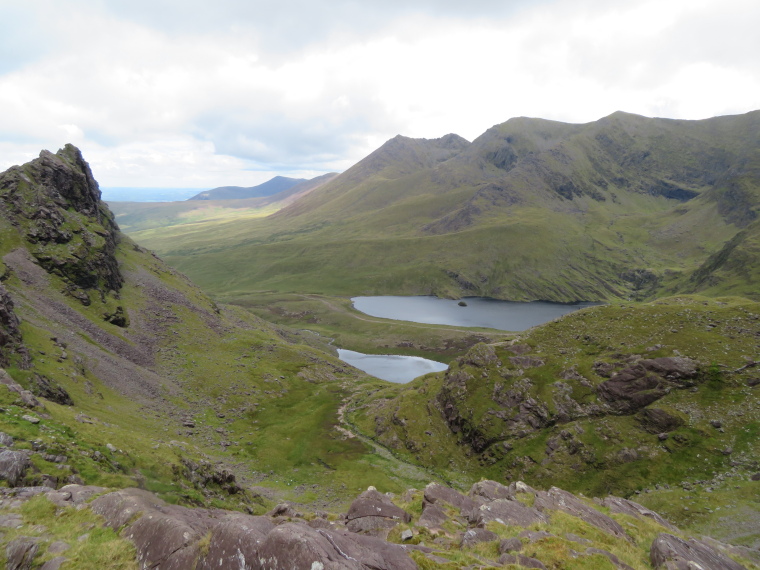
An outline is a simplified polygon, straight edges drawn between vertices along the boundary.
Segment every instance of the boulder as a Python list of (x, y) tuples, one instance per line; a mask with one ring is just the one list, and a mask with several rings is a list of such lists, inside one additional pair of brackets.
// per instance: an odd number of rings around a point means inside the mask
[(499, 539), (498, 535), (492, 532), (482, 528), (468, 529), (463, 535), (461, 542), (461, 546), (469, 546), (477, 543), (494, 541)]
[(654, 359), (643, 359), (638, 362), (647, 370), (651, 371), (666, 379), (673, 380), (690, 380), (696, 378), (698, 371), (698, 363), (689, 358), (685, 357), (663, 357)]
[(260, 566), (269, 570), (313, 569), (332, 570), (359, 570), (363, 569), (384, 570), (416, 570), (417, 565), (407, 554), (403, 547), (379, 539), (346, 532), (329, 531), (292, 523), (285, 523), (274, 528), (262, 543), (257, 555)]
[(49, 560), (42, 565), (39, 570), (58, 570), (68, 559), (62, 556), (58, 556)]
[(676, 527), (670, 523), (657, 513), (648, 509), (641, 505), (632, 501), (618, 497), (613, 496), (609, 496), (601, 501), (602, 506), (609, 508), (611, 513), (617, 513), (629, 515), (641, 519), (647, 518), (656, 522), (667, 529), (674, 532), (679, 531)]
[(6, 548), (6, 570), (31, 570), (33, 561), (38, 552), (40, 539), (36, 538), (22, 536), (11, 541)]
[(526, 527), (536, 523), (548, 523), (548, 517), (534, 508), (529, 507), (518, 501), (507, 499), (498, 499), (482, 505), (477, 509), (474, 509), (468, 516), (469, 522), (474, 525), (484, 527), (488, 522), (495, 521), (508, 526), (519, 526)]
[(637, 414), (636, 418), (640, 423), (643, 430), (652, 434), (657, 434), (666, 433), (674, 430), (683, 425), (684, 421), (680, 417), (672, 415), (663, 410), (655, 408), (647, 408), (642, 410)]
[(0, 452), (0, 479), (7, 481), (10, 486), (15, 487), (21, 482), (27, 470), (32, 466), (27, 453), (23, 451), (15, 451), (6, 449)]
[(243, 568), (252, 567), (256, 560), (260, 544), (264, 541), (268, 533), (274, 528), (274, 524), (266, 517), (230, 513), (226, 516), (213, 529), (207, 553), (200, 564), (195, 569), (200, 570), (217, 570), (225, 568)]
[(661, 533), (654, 540), (650, 549), (650, 561), (655, 569), (672, 570), (690, 570), (696, 568), (701, 568), (713, 570), (746, 570), (745, 567), (701, 541), (693, 539), (687, 541), (666, 533)]
[(389, 498), (376, 490), (371, 489), (364, 492), (356, 499), (352, 503), (346, 516), (346, 521), (351, 521), (355, 519), (369, 516), (376, 517), (383, 517), (407, 523), (411, 521), (411, 515), (399, 507), (393, 504)]
[(14, 442), (14, 440), (12, 436), (3, 432), (0, 432), (0, 447), (12, 447)]
[(630, 540), (621, 525), (606, 515), (586, 504), (572, 494), (553, 486), (548, 492), (537, 492), (534, 507), (540, 511), (553, 510), (558, 510), (579, 518), (613, 536)]
[(507, 499), (514, 499), (515, 497), (514, 490), (493, 480), (483, 480), (472, 485), (469, 494), (472, 497), (479, 497), (486, 500)]
[(449, 487), (435, 483), (429, 483), (424, 490), (424, 497), (425, 501), (434, 504), (441, 502), (447, 503), (463, 512), (467, 512), (478, 507), (481, 503)]
[(523, 547), (522, 541), (518, 538), (510, 538), (501, 540), (499, 546), (499, 553), (504, 554), (512, 552), (519, 552)]
[(421, 515), (416, 524), (431, 530), (442, 528), (442, 525), (450, 519), (439, 505), (426, 502), (423, 505), (423, 510)]
[(280, 503), (267, 513), (267, 516), (274, 517), (301, 518), (303, 517), (303, 514), (298, 511), (291, 503), (286, 502), (284, 503)]
[(597, 393), (613, 410), (623, 414), (631, 414), (645, 407), (663, 397), (668, 393), (668, 384), (659, 376), (647, 370), (639, 363), (624, 369), (598, 385)]

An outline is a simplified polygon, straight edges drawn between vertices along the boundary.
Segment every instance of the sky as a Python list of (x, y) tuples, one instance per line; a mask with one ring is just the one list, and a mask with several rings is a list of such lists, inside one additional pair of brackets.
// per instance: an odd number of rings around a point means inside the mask
[(81, 149), (101, 187), (203, 188), (227, 185), (254, 186), (276, 175), (307, 178), (348, 168), (396, 134), (434, 139), (452, 132), (471, 140), (510, 117), (527, 116), (576, 123), (591, 122), (618, 110), (654, 117), (695, 119), (760, 110), (760, 1), (746, 0), (269, 0), (0, 0), (0, 170), (35, 158), (43, 148), (55, 151), (70, 141)]

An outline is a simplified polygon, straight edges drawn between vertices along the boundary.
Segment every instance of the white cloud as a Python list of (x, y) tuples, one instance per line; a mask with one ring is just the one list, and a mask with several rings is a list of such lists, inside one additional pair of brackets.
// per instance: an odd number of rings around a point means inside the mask
[(104, 0), (28, 0), (25, 10), (0, 0), (0, 38), (17, 37), (22, 24), (32, 41), (13, 43), (13, 57), (0, 61), (0, 106), (4, 111), (0, 131), (0, 166), (43, 146), (55, 150), (68, 141), (80, 145), (103, 186), (205, 186), (257, 183), (250, 177), (344, 169), (395, 134), (433, 138), (452, 131), (472, 139), (492, 125), (514, 116), (534, 116), (573, 122), (591, 121), (619, 109), (651, 116), (699, 118), (760, 108), (760, 37), (753, 28), (760, 19), (760, 4), (746, 0), (633, 0), (623, 3), (594, 0), (527, 2), (376, 2), (288, 0), (276, 5), (227, 0), (210, 3), (199, 0), (137, 0), (127, 3)]

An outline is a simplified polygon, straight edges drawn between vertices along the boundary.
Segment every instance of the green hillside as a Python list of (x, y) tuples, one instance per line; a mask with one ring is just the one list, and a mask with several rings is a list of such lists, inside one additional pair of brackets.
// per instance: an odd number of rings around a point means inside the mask
[(678, 296), (647, 304), (598, 306), (574, 312), (503, 343), (477, 345), (451, 365), (445, 374), (426, 377), (403, 386), (391, 386), (354, 399), (348, 417), (361, 429), (404, 458), (437, 469), (442, 475), (469, 472), (496, 480), (524, 480), (540, 486), (554, 485), (593, 496), (611, 494), (634, 497), (684, 528), (699, 528), (714, 536), (755, 547), (760, 546), (757, 522), (760, 518), (758, 482), (749, 479), (760, 467), (760, 380), (757, 357), (757, 339), (760, 334), (760, 304), (743, 299)]
[[(0, 174), (0, 384), (0, 430), (16, 439), (16, 445), (34, 452), (33, 465), (18, 483), (35, 486), (51, 480), (56, 488), (72, 481), (116, 487), (138, 486), (157, 492), (172, 502), (223, 505), (261, 510), (277, 496), (340, 504), (348, 495), (379, 481), (398, 492), (428, 476), (421, 470), (399, 468), (397, 461), (375, 454), (372, 445), (342, 433), (338, 409), (352, 393), (383, 384), (352, 369), (327, 352), (327, 343), (310, 333), (292, 331), (272, 325), (239, 308), (217, 305), (185, 277), (119, 232), (86, 162), (75, 147), (68, 145), (55, 155), (44, 150), (39, 159)], [(69, 458), (64, 469), (37, 453)]]
[(129, 231), (135, 239), (190, 276), (207, 291), (230, 298), (258, 290), (320, 293), (337, 295), (390, 294), (482, 295), (511, 300), (573, 300), (641, 299), (680, 292), (757, 296), (751, 285), (756, 257), (758, 189), (760, 185), (760, 112), (695, 121), (652, 119), (619, 112), (589, 124), (573, 125), (528, 118), (513, 119), (492, 128), (471, 143), (453, 134), (436, 140), (395, 138), (330, 182), (265, 219), (210, 220), (196, 224)]

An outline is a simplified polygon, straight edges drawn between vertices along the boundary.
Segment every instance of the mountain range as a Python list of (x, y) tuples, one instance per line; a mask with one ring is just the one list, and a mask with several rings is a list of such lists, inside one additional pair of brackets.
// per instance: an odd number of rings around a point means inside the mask
[[(155, 224), (125, 236), (107, 205), (81, 152), (71, 145), (0, 174), (0, 478), (8, 485), (0, 491), (0, 562), (69, 565), (84, 568), (211, 568), (452, 568), (509, 564), (541, 568), (760, 567), (757, 486), (760, 479), (757, 356), (760, 307), (754, 287), (759, 113), (692, 122), (651, 119), (618, 113), (595, 123), (576, 126), (532, 119), (508, 120), (471, 143), (453, 134), (432, 141), (397, 137), (341, 175), (328, 176), (267, 218), (211, 216), (193, 223)], [(263, 320), (241, 306), (219, 303), (271, 286), (332, 308), (338, 298), (309, 296), (312, 292), (482, 294), (512, 298), (607, 299), (613, 303), (582, 310), (518, 335), (490, 333), (461, 344), (441, 328), (439, 340), (455, 355), (447, 371), (397, 386), (373, 379), (335, 358), (333, 340), (305, 329), (323, 317), (307, 310), (280, 315), (300, 324), (292, 329)], [(204, 290), (142, 245), (142, 237), (165, 247), (160, 254), (204, 282)], [(367, 321), (364, 333), (379, 343), (390, 325)], [(403, 329), (415, 341), (428, 332)], [(707, 534), (735, 545), (692, 537)]]
[(201, 192), (188, 199), (191, 200), (213, 200), (240, 199), (262, 197), (270, 196), (289, 189), (296, 185), (308, 181), (305, 179), (298, 179), (280, 176), (275, 177), (261, 184), (251, 187), (228, 186), (220, 187)]
[(490, 129), (471, 143), (453, 134), (434, 140), (395, 137), (360, 162), (307, 196), (261, 220), (158, 229), (132, 235), (216, 295), (261, 289), (349, 294), (435, 294), (441, 296), (479, 295), (512, 300), (580, 300), (645, 299), (679, 292), (734, 293), (756, 298), (757, 255), (760, 112), (695, 121), (654, 119), (619, 112), (589, 124), (574, 125), (529, 118), (512, 119)]

